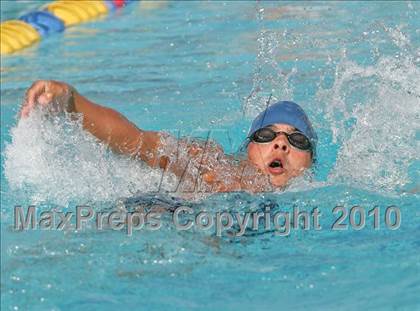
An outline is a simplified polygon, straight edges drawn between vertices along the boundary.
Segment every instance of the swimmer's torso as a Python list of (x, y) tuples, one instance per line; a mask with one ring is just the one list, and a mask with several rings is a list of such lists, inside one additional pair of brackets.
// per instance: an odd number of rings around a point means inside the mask
[(183, 192), (219, 192), (242, 191), (257, 192), (272, 191), (273, 189), (268, 177), (247, 160), (238, 160), (234, 156), (225, 154), (220, 146), (212, 141), (201, 142), (184, 139), (178, 140), (166, 134), (162, 139), (161, 147), (158, 154), (159, 167), (164, 170), (173, 172), (179, 179), (176, 191)]

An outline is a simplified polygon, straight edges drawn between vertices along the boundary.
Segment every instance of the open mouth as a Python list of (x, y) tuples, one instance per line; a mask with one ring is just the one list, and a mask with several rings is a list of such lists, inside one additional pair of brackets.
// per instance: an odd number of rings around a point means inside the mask
[(283, 162), (279, 159), (274, 159), (268, 166), (268, 170), (270, 174), (276, 175), (283, 174), (285, 171), (283, 164)]
[(272, 161), (269, 166), (271, 168), (283, 168), (283, 164), (282, 164), (281, 160), (275, 159), (277, 160)]

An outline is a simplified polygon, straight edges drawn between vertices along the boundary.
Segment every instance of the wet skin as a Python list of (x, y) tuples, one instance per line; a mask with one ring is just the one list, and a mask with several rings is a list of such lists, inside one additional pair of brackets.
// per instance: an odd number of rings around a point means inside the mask
[[(248, 159), (240, 161), (235, 160), (233, 156), (225, 154), (222, 148), (217, 143), (200, 143), (185, 139), (177, 140), (164, 133), (144, 130), (139, 128), (115, 110), (94, 103), (80, 94), (71, 86), (63, 82), (44, 80), (37, 81), (27, 90), (20, 114), (21, 118), (26, 118), (35, 107), (40, 106), (53, 111), (63, 111), (82, 115), (83, 128), (92, 134), (100, 141), (108, 145), (114, 152), (127, 155), (144, 162), (152, 168), (157, 168), (175, 174), (181, 181), (186, 180), (190, 188), (199, 184), (198, 179), (207, 185), (207, 191), (214, 192), (246, 191), (251, 192), (266, 191), (270, 188), (284, 187), (291, 178), (298, 176), (307, 168), (311, 166), (311, 157), (310, 152), (300, 150), (291, 146), (284, 134), (278, 135), (272, 142), (261, 144), (251, 142), (248, 146)], [(283, 124), (274, 124), (273, 129), (290, 133), (294, 131), (293, 127)]]
[[(305, 169), (309, 168), (312, 164), (311, 153), (307, 151), (303, 151), (291, 146), (284, 134), (279, 134), (272, 142), (266, 143), (257, 143), (251, 142), (248, 147), (248, 159), (262, 171), (266, 174), (270, 176), (270, 180), (273, 185), (277, 187), (282, 187), (286, 185), (291, 178), (301, 175)], [(288, 124), (275, 124), (270, 127), (276, 132), (283, 131), (281, 132), (291, 133), (297, 130)]]

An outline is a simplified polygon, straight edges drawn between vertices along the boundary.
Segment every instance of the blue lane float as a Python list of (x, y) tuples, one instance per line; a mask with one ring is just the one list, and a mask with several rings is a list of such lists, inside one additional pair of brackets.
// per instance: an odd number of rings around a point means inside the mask
[(0, 55), (12, 54), (36, 43), (42, 38), (54, 33), (63, 32), (66, 28), (86, 22), (89, 22), (107, 14), (110, 11), (114, 11), (122, 8), (131, 2), (136, 2), (132, 0), (57, 0), (43, 5), (38, 10), (28, 13), (18, 19), (3, 21), (0, 24), (1, 35), (0, 46)]
[(34, 11), (36, 12), (31, 12), (24, 15), (19, 19), (29, 24), (35, 28), (40, 34), (43, 37), (47, 36), (52, 33), (59, 32), (63, 32), (65, 28), (64, 22), (49, 12), (45, 11)]
[(112, 11), (116, 10), (116, 7), (112, 0), (104, 0), (104, 3), (108, 9), (108, 10)]

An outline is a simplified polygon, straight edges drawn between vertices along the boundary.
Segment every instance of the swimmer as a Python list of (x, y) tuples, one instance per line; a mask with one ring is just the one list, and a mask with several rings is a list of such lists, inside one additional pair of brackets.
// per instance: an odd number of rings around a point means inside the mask
[(179, 180), (177, 191), (195, 191), (222, 192), (245, 191), (253, 193), (285, 188), (290, 180), (302, 174), (307, 169), (311, 167), (315, 159), (315, 152), (317, 137), (307, 116), (300, 106), (292, 102), (278, 102), (270, 105), (256, 117), (252, 124), (245, 142), (247, 158), (239, 159), (232, 155), (225, 154), (221, 146), (211, 141), (193, 141), (187, 138), (178, 139), (165, 133), (140, 129), (115, 110), (94, 103), (77, 92), (75, 88), (63, 82), (42, 80), (35, 82), (27, 91), (20, 113), (21, 118), (27, 117), (37, 106), (44, 107), (47, 111), (66, 112), (72, 116), (77, 114), (81, 117), (83, 129), (93, 135), (101, 142), (106, 144), (113, 151), (142, 161), (152, 168), (159, 169), (165, 172), (174, 174)]

